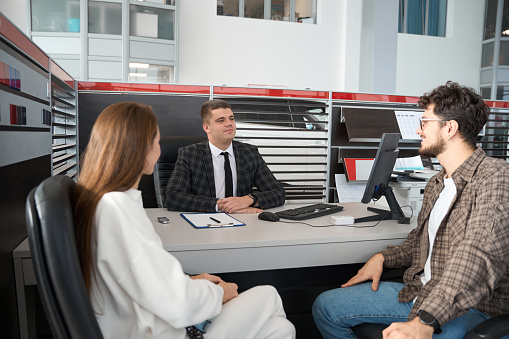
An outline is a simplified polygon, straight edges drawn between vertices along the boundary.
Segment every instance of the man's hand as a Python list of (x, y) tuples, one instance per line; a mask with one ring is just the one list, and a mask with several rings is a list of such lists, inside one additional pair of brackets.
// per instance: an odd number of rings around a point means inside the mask
[(220, 278), (220, 277), (206, 273), (202, 273), (202, 274), (191, 276), (189, 277), (194, 280), (199, 279), (204, 279), (212, 282), (216, 284), (217, 284), (224, 281)]
[(381, 253), (377, 253), (359, 270), (357, 274), (344, 284), (340, 287), (348, 287), (368, 280), (372, 280), (372, 290), (377, 291), (380, 278), (383, 271), (383, 266), (384, 258)]
[(217, 204), (219, 211), (230, 213), (243, 213), (238, 211), (248, 208), (253, 202), (253, 199), (247, 195), (242, 197), (230, 197), (218, 200)]
[(224, 291), (223, 298), (222, 302), (223, 304), (234, 298), (238, 296), (238, 290), (237, 292), (238, 286), (234, 283), (221, 282), (217, 284), (222, 287)]
[(431, 326), (422, 324), (418, 317), (416, 317), (412, 320), (407, 322), (397, 322), (393, 323), (383, 331), (383, 339), (392, 339), (396, 338), (413, 339), (428, 339), (432, 338), (434, 330)]
[(252, 207), (248, 207), (243, 209), (237, 210), (233, 213), (258, 213), (263, 212), (263, 210), (258, 208)]

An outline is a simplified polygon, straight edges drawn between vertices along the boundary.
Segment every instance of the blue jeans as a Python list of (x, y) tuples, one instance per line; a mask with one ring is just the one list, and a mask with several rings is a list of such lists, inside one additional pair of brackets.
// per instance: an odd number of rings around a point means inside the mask
[[(374, 292), (371, 288), (371, 282), (361, 284), (327, 291), (318, 296), (312, 308), (315, 323), (324, 338), (356, 338), (351, 328), (362, 323), (377, 323), (389, 325), (394, 322), (402, 322), (406, 321), (414, 302), (398, 303), (398, 293), (405, 285), (401, 283), (389, 282), (380, 282), (378, 291)], [(438, 335), (434, 333), (433, 338), (463, 338), (468, 331), (484, 320), (491, 317), (475, 309), (471, 309), (466, 314), (448, 322), (442, 327), (442, 333)]]

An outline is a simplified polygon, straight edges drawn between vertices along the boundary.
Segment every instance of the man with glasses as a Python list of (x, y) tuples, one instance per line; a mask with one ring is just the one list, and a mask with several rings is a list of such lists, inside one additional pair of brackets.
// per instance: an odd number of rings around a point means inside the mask
[[(480, 96), (471, 89), (449, 82), (420, 97), (419, 106), (425, 109), (417, 133), (421, 138), (420, 155), (438, 158), (443, 169), (430, 180), (425, 189), (422, 208), (418, 217), (418, 224), (401, 246), (391, 246), (373, 256), (354, 277), (337, 289), (322, 293), (312, 306), (315, 322), (324, 338), (356, 338), (350, 327), (363, 323), (379, 323), (391, 325), (384, 330), (384, 338), (431, 338), (435, 332), (444, 338), (462, 338), (467, 332), (485, 319), (509, 312), (509, 164), (502, 160), (488, 157), (480, 147), (476, 147), (477, 136), (487, 121), (489, 109)], [(403, 283), (379, 282), (383, 268), (407, 267)]]

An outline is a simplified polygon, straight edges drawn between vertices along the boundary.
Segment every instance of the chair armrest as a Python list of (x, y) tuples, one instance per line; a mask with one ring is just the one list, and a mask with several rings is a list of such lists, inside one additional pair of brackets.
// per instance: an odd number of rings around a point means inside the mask
[(466, 334), (465, 339), (474, 339), (478, 338), (489, 339), (497, 339), (509, 334), (509, 314), (505, 314), (503, 315), (497, 316), (486, 320), (479, 324), (473, 329)]

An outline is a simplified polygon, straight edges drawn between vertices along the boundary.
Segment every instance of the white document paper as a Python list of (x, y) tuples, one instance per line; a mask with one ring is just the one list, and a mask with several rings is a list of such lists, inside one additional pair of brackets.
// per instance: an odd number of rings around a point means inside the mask
[(403, 139), (408, 139), (417, 140), (421, 137), (415, 132), (420, 125), (419, 120), (422, 116), (423, 112), (411, 111), (395, 111), (395, 114), (400, 131)]
[(424, 169), (421, 157), (418, 154), (418, 156), (403, 158), (397, 158), (395, 165), (394, 170), (420, 170)]
[(226, 227), (243, 226), (246, 224), (238, 220), (223, 212), (219, 212), (217, 213), (181, 213), (181, 216), (189, 222), (193, 227), (198, 228), (203, 228)]
[(336, 186), (339, 200), (340, 203), (351, 202), (360, 202), (364, 193), (366, 187), (365, 183), (352, 182), (347, 182), (345, 174), (336, 174), (335, 177)]

